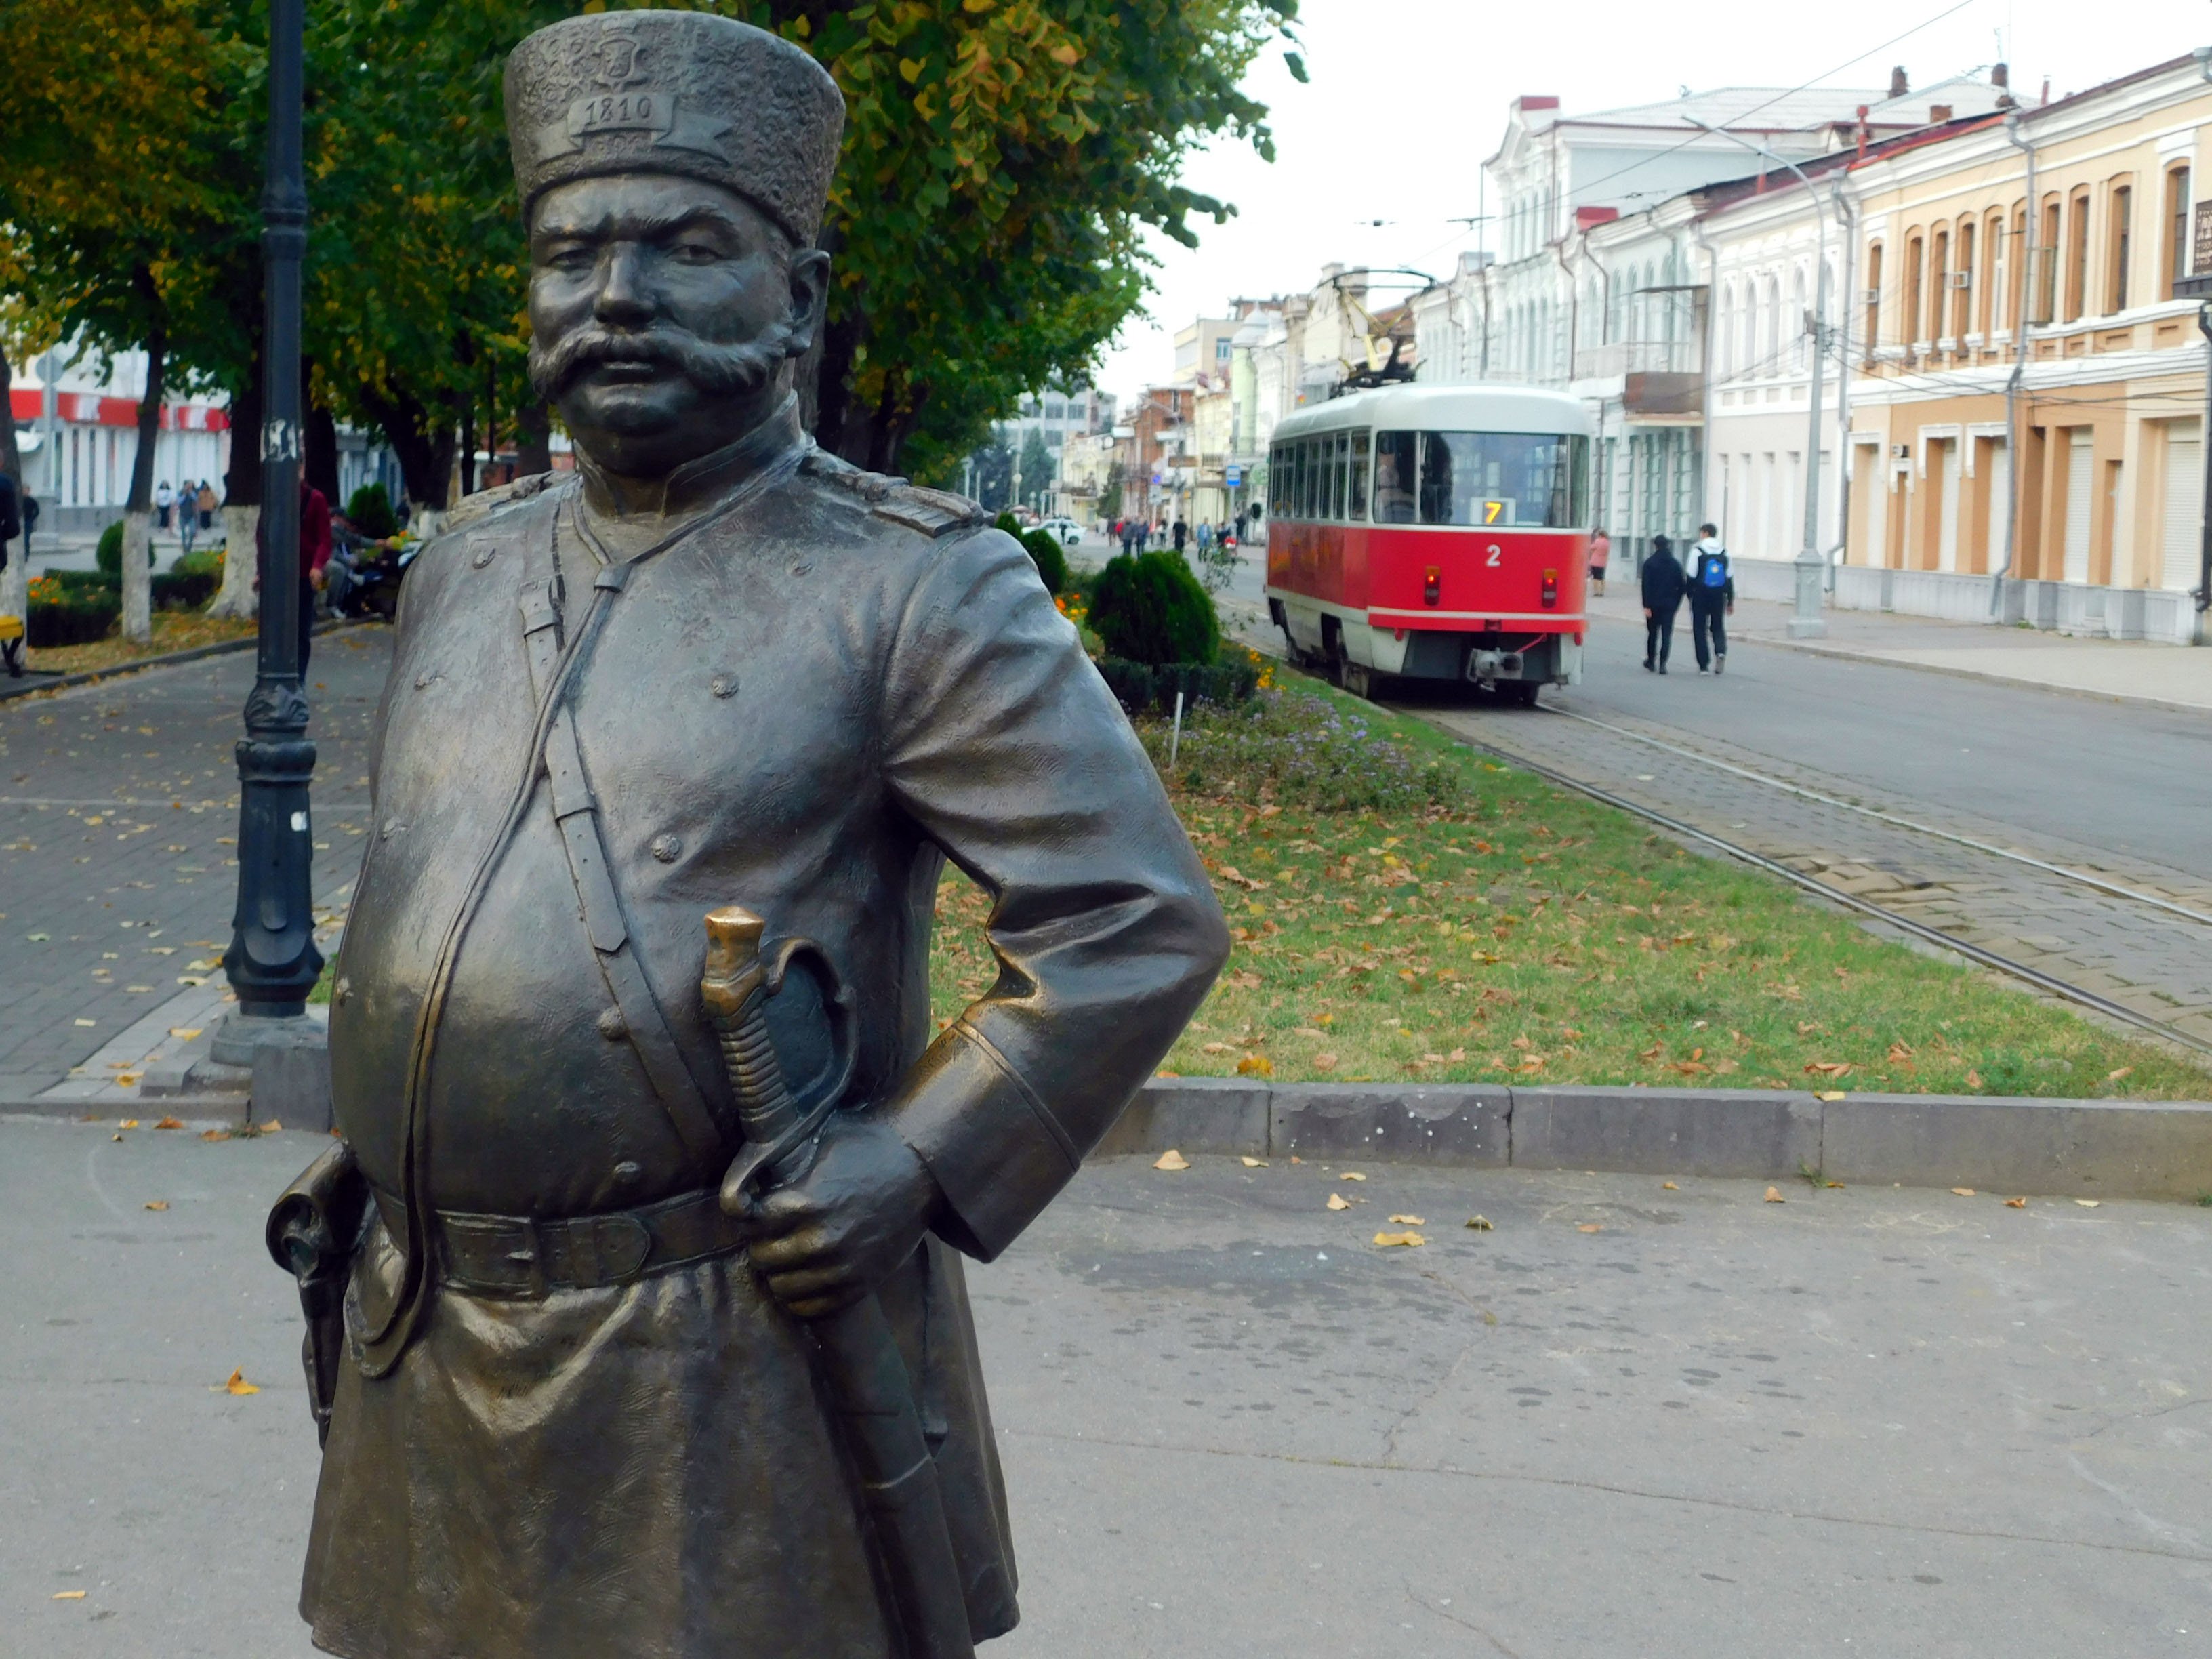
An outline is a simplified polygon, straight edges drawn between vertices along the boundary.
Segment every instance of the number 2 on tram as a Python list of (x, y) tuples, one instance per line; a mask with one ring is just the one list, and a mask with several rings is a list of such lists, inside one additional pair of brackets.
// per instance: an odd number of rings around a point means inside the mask
[(1589, 423), (1577, 399), (1530, 388), (1400, 386), (1359, 392), (1285, 416), (1272, 434), (1267, 485), (1267, 593), (1272, 620), (1285, 631), (1294, 660), (1327, 667), (1338, 684), (1364, 696), (1377, 676), (1474, 682), (1533, 702), (1540, 685), (1579, 682), (1586, 613)]

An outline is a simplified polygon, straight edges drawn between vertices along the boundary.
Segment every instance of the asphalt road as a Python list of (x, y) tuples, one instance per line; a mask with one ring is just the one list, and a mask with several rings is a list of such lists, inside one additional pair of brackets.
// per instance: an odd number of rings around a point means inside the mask
[[(1788, 1188), (1773, 1205), (1750, 1182), (1370, 1167), (1358, 1183), (1322, 1164), (1252, 1169), (1210, 1157), (1173, 1176), (1133, 1158), (1091, 1165), (1029, 1236), (971, 1279), (1012, 1498), (1025, 1620), (994, 1659), (1279, 1659), (1285, 1655), (1490, 1659), (1754, 1659), (1904, 1652), (1941, 1659), (2212, 1653), (2212, 1543), (2201, 1477), (2212, 1446), (2212, 1210), (2116, 1201), (2004, 1207), (1999, 1194)], [(239, 1141), (22, 1118), (0, 1121), (0, 1655), (6, 1659), (307, 1659), (293, 1604), (318, 1458), (299, 1376), (296, 1299), (259, 1245), (263, 1206), (318, 1146), (300, 1133)], [(1430, 1243), (1386, 1251), (1368, 1241), (1408, 1225)], [(262, 1392), (224, 1392), (234, 1368)]]

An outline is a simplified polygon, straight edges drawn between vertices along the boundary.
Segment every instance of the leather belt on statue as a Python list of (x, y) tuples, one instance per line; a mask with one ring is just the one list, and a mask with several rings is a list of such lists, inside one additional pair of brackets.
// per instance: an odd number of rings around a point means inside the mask
[[(560, 1219), (436, 1211), (430, 1234), (436, 1240), (442, 1280), (455, 1290), (493, 1297), (538, 1298), (556, 1290), (588, 1289), (622, 1285), (686, 1265), (736, 1253), (745, 1245), (738, 1223), (721, 1211), (718, 1189), (679, 1195), (640, 1209)], [(394, 1238), (405, 1238), (405, 1211), (396, 1198), (380, 1190), (374, 1195), (387, 1229)]]

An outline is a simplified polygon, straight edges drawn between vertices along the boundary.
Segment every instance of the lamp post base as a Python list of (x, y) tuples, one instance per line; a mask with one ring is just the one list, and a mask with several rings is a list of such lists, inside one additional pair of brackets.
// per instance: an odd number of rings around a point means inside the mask
[(1821, 610), (1825, 563), (1816, 556), (1801, 556), (1796, 562), (1795, 612), (1788, 625), (1789, 636), (1794, 639), (1826, 638), (1828, 630)]

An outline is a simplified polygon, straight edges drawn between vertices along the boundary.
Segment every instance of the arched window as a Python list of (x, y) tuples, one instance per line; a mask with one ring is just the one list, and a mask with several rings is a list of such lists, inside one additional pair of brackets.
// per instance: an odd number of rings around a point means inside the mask
[(1738, 376), (1742, 379), (1755, 374), (1758, 362), (1758, 339), (1759, 325), (1757, 283), (1755, 278), (1747, 279), (1741, 309)]
[(1881, 295), (1883, 271), (1883, 244), (1876, 240), (1869, 245), (1867, 254), (1863, 321), (1863, 349), (1869, 357), (1880, 343)]
[(1808, 308), (1804, 272), (1800, 269), (1792, 273), (1790, 310), (1782, 320), (1783, 335), (1790, 341), (1789, 357), (1794, 370), (1803, 373), (1809, 366), (1802, 321)]
[(1733, 282), (1723, 286), (1718, 300), (1715, 327), (1715, 374), (1717, 378), (1725, 379), (1733, 368), (1732, 356), (1735, 293)]

